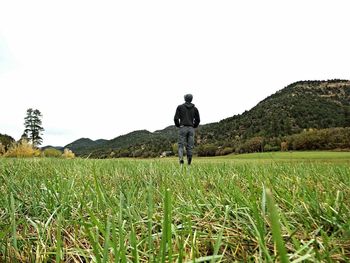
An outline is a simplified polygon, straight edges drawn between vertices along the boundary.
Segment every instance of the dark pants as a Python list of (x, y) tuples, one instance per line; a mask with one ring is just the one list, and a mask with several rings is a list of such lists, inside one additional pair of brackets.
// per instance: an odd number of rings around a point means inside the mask
[(193, 127), (189, 126), (181, 126), (179, 130), (178, 150), (179, 159), (180, 161), (183, 160), (184, 148), (185, 146), (186, 148), (187, 158), (190, 164), (192, 157), (192, 152), (194, 145), (194, 139), (195, 131)]

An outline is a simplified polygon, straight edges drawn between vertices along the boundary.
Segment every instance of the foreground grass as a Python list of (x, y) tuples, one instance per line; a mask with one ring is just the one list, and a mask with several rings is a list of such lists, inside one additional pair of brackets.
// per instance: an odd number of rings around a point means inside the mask
[(347, 261), (350, 256), (350, 171), (347, 162), (284, 162), (269, 162), (251, 161), (236, 161), (234, 156), (226, 159), (196, 159), (190, 170), (180, 171), (175, 159), (159, 160), (107, 160), (13, 159), (0, 159), (0, 261), (45, 262), (130, 262), (222, 262), (243, 261), (247, 262), (274, 261), (293, 262), (310, 261)]
[(262, 159), (274, 161), (272, 160), (287, 160), (291, 161), (296, 160), (301, 161), (299, 160), (312, 161), (318, 161), (322, 160), (330, 162), (339, 161), (350, 161), (350, 152), (346, 152), (324, 151), (290, 151), (286, 152), (274, 152), (254, 153), (248, 154), (230, 155), (223, 157), (233, 159), (255, 160)]

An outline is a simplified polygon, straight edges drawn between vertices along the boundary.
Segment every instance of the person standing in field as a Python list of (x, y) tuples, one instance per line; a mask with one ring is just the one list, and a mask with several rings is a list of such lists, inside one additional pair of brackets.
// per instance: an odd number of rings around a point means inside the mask
[(183, 159), (184, 151), (184, 147), (186, 147), (187, 157), (187, 163), (190, 165), (192, 161), (192, 152), (194, 145), (195, 128), (197, 128), (200, 122), (200, 117), (199, 112), (195, 105), (191, 103), (193, 98), (192, 94), (187, 94), (184, 96), (185, 102), (177, 107), (174, 119), (175, 126), (179, 128), (178, 149), (178, 153), (180, 165), (183, 165), (184, 161)]

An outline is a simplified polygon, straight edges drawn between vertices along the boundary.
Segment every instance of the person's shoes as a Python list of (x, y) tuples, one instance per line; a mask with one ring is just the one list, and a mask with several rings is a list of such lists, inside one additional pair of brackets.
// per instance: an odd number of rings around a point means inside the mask
[(184, 161), (182, 160), (180, 160), (180, 165), (183, 165), (184, 163)]
[(192, 157), (190, 157), (186, 160), (188, 161), (188, 165), (191, 165), (192, 159)]

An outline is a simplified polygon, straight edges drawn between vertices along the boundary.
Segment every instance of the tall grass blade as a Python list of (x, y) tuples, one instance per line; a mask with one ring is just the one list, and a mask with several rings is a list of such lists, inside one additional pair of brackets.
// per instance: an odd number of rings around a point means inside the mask
[(104, 263), (109, 262), (108, 252), (109, 250), (110, 236), (110, 232), (111, 224), (109, 219), (107, 216), (106, 233), (105, 231), (104, 243), (103, 260), (102, 262)]
[(118, 254), (122, 263), (126, 263), (127, 261), (126, 253), (126, 249), (124, 244), (125, 240), (124, 227), (123, 212), (124, 202), (124, 197), (122, 192), (120, 192), (119, 199), (120, 203), (119, 204), (119, 250)]
[(166, 262), (166, 256), (168, 256), (168, 261), (171, 262), (172, 256), (172, 241), (171, 220), (171, 198), (170, 189), (166, 189), (165, 191), (164, 204), (164, 216), (163, 220), (162, 237), (161, 245), (162, 257), (162, 262)]
[[(223, 234), (225, 227), (229, 210), (229, 206), (226, 206), (225, 209), (225, 213), (224, 222), (223, 226), (222, 226), (218, 236), (216, 242), (214, 246), (214, 253), (212, 257), (210, 262), (213, 263), (217, 260), (217, 256), (220, 248), (222, 244), (222, 240)], [(221, 255), (220, 258), (222, 257)], [(196, 261), (197, 263), (197, 260)]]
[(221, 255), (213, 255), (211, 256), (206, 256), (198, 258), (197, 258), (193, 261), (186, 261), (186, 263), (190, 263), (195, 262), (195, 263), (206, 262), (210, 262), (208, 261), (213, 262), (220, 261), (222, 257)]
[(58, 263), (62, 261), (63, 259), (63, 253), (62, 236), (61, 230), (62, 226), (62, 221), (61, 214), (58, 214), (57, 218), (56, 233), (56, 262)]
[(111, 224), (112, 232), (113, 246), (114, 258), (114, 262), (116, 263), (120, 262), (120, 248), (119, 250), (117, 244), (119, 244), (119, 241), (117, 237), (114, 221), (112, 219)]
[(149, 252), (148, 259), (149, 257), (149, 262), (152, 262), (154, 255), (154, 248), (152, 236), (152, 232), (153, 220), (152, 221), (154, 205), (153, 196), (152, 184), (150, 183), (148, 187), (147, 195), (148, 203), (148, 219), (147, 223), (148, 231), (148, 248)]
[(130, 236), (130, 240), (131, 248), (132, 252), (133, 262), (137, 263), (139, 262), (139, 258), (137, 248), (137, 240), (134, 228), (134, 226), (132, 226)]
[(289, 261), (286, 250), (281, 231), (280, 224), (279, 214), (275, 204), (271, 190), (267, 188), (266, 191), (266, 196), (268, 212), (269, 217), (271, 225), (273, 238), (276, 244), (277, 250), (279, 254), (280, 262), (284, 263), (288, 263)]
[(12, 234), (12, 240), (13, 246), (16, 251), (18, 250), (17, 243), (17, 234), (16, 217), (15, 202), (12, 192), (10, 198), (11, 216)]
[(100, 254), (100, 250), (98, 242), (98, 237), (95, 238), (94, 235), (91, 230), (87, 225), (85, 225), (86, 231), (90, 241), (91, 245), (93, 249), (94, 256), (97, 263), (102, 263), (101, 260)]

